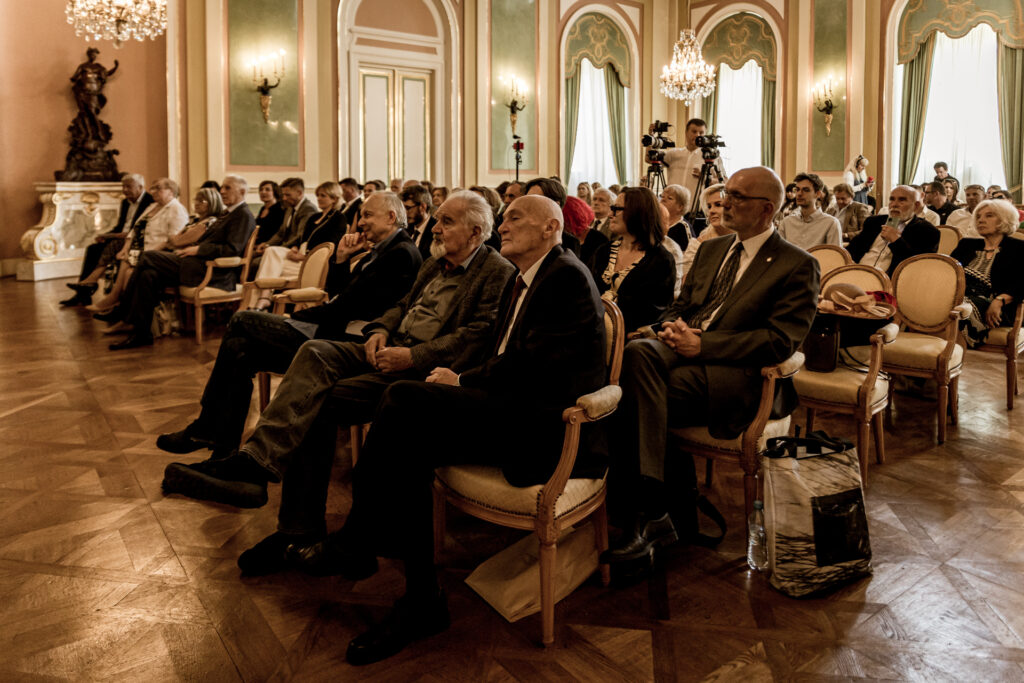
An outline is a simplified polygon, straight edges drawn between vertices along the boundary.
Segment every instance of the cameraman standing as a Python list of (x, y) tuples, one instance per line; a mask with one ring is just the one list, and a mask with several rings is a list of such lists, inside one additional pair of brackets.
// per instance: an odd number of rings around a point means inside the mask
[[(681, 185), (689, 190), (691, 196), (696, 196), (699, 192), (696, 186), (704, 162), (701, 149), (696, 143), (696, 138), (706, 134), (706, 124), (702, 119), (694, 118), (687, 122), (685, 132), (685, 147), (666, 149), (664, 156), (664, 162), (667, 168), (666, 177), (666, 185)], [(725, 176), (720, 157), (714, 162), (720, 178), (711, 178), (712, 183), (721, 181)]]

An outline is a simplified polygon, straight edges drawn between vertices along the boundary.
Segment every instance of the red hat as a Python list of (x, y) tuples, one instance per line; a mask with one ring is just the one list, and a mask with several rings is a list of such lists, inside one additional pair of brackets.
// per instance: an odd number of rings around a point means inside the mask
[(564, 227), (569, 233), (581, 240), (582, 240), (587, 230), (594, 220), (595, 215), (592, 209), (582, 200), (573, 196), (567, 198), (565, 205), (562, 210), (563, 215)]

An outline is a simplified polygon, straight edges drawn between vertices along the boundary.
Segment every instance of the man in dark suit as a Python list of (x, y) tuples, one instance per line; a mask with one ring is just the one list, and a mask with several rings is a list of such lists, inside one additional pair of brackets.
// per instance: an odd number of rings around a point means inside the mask
[(923, 207), (920, 194), (915, 188), (901, 184), (891, 191), (889, 199), (889, 214), (869, 217), (865, 222), (863, 230), (851, 240), (847, 248), (854, 262), (874, 267), (892, 276), (899, 263), (914, 255), (937, 252), (941, 233), (932, 224), (916, 215)]
[[(338, 246), (344, 260), (338, 271), (346, 275), (338, 293), (324, 305), (294, 312), (290, 317), (257, 311), (239, 311), (230, 321), (201, 401), (202, 409), (198, 418), (182, 431), (161, 435), (156, 442), (157, 447), (172, 453), (188, 453), (208, 446), (224, 455), (239, 446), (250, 403), (253, 377), (260, 371), (285, 373), (302, 344), (310, 339), (353, 340), (346, 328), (349, 322), (374, 320), (398, 302), (408, 291), (423, 261), (404, 231), (405, 215), (397, 196), (391, 193), (375, 193), (367, 202), (360, 223), (361, 232), (345, 235)], [(365, 245), (371, 246), (354, 267), (350, 267), (352, 255), (365, 251)]]
[[(108, 322), (127, 321), (133, 328), (132, 333), (122, 341), (110, 345), (110, 350), (120, 350), (153, 344), (150, 328), (154, 310), (164, 289), (170, 286), (197, 286), (206, 274), (206, 261), (219, 258), (241, 256), (255, 227), (254, 216), (244, 201), (248, 187), (246, 179), (236, 175), (227, 175), (219, 190), (228, 212), (195, 244), (182, 248), (173, 253), (160, 251), (144, 251), (136, 269), (128, 283), (117, 308), (110, 314), (93, 316)], [(215, 268), (209, 287), (231, 291), (235, 289), (239, 274), (237, 268)]]
[(361, 190), (358, 182), (354, 178), (348, 177), (341, 180), (340, 184), (342, 191), (342, 197), (345, 203), (341, 209), (343, 218), (346, 228), (357, 224), (359, 211), (363, 201)]
[[(757, 167), (741, 170), (730, 177), (725, 186), (722, 224), (736, 233), (702, 243), (679, 296), (662, 317), (658, 333), (630, 342), (624, 351), (622, 381), (623, 399), (612, 427), (612, 482), (620, 489), (631, 518), (622, 537), (604, 556), (604, 562), (627, 561), (648, 555), (652, 546), (673, 541), (678, 537), (667, 512), (668, 498), (664, 485), (667, 429), (674, 426), (708, 425), (712, 437), (734, 439), (753, 421), (759, 401), (761, 381), (759, 368), (785, 360), (795, 352), (807, 334), (816, 311), (820, 270), (815, 258), (781, 238), (772, 228), (772, 219), (784, 200), (784, 186), (772, 169)], [(792, 412), (798, 401), (790, 381), (778, 382), (773, 413), (777, 418)]]
[[(567, 191), (559, 180), (551, 178), (534, 178), (526, 183), (524, 187), (526, 195), (544, 196), (555, 202), (561, 210), (567, 201)], [(581, 248), (581, 243), (576, 237), (567, 231), (562, 231), (561, 244), (563, 248), (570, 251), (579, 256)]]
[(430, 194), (424, 186), (415, 185), (402, 190), (400, 194), (404, 206), (409, 219), (407, 230), (424, 260), (430, 258), (433, 234), (432, 229), (435, 219), (429, 214), (432, 205)]
[(256, 252), (261, 255), (269, 246), (282, 246), (288, 248), (299, 245), (308, 220), (319, 211), (316, 205), (304, 195), (305, 189), (302, 178), (293, 177), (283, 180), (281, 184), (282, 202), (286, 208), (284, 217), (280, 229), (265, 243), (256, 246)]
[(124, 238), (134, 225), (136, 219), (140, 217), (154, 200), (152, 196), (146, 191), (144, 178), (139, 174), (124, 174), (122, 178), (122, 189), (124, 196), (120, 204), (118, 220), (113, 229), (96, 237), (94, 243), (86, 247), (79, 282), (66, 284), (76, 293), (71, 297), (60, 302), (62, 306), (90, 305), (92, 294), (97, 290), (97, 283), (107, 265), (111, 262), (122, 247)]
[[(249, 507), (265, 504), (267, 479), (246, 483), (246, 464), (265, 472), (254, 463), (265, 463), (275, 474), (288, 469), (286, 503), (282, 506), (280, 532), (266, 539), (238, 560), (247, 574), (280, 570), (285, 546), (293, 542), (314, 540), (324, 532), (324, 503), (337, 424), (360, 424), (370, 420), (383, 390), (400, 379), (424, 379), (432, 369), (442, 365), (465, 369), (477, 364), (485, 352), (485, 343), (493, 326), (502, 292), (513, 268), (509, 262), (484, 244), (492, 222), (491, 209), (481, 197), (466, 191), (453, 193), (439, 210), (434, 243), (445, 247), (444, 257), (427, 261), (420, 270), (411, 290), (399, 303), (363, 328), (365, 343), (310, 340), (301, 346), (251, 438), (233, 457), (191, 465), (171, 464), (165, 473), (164, 490)], [(372, 211), (374, 194), (364, 205), (363, 215)], [(321, 473), (327, 468), (322, 481), (310, 473)]]

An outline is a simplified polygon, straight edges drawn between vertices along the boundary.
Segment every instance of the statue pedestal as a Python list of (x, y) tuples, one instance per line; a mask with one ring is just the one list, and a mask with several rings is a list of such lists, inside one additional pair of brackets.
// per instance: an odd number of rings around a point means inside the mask
[(78, 276), (85, 248), (94, 242), (95, 236), (113, 228), (117, 221), (122, 193), (120, 182), (42, 182), (34, 185), (44, 210), (38, 224), (25, 231), (21, 238), (20, 243), (25, 258), (18, 263), (16, 279), (20, 281), (34, 281)]

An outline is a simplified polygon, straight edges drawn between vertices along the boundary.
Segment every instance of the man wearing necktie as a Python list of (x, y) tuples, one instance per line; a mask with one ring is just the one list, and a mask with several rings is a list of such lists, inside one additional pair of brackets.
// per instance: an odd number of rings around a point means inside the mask
[[(678, 298), (654, 327), (639, 331), (642, 337), (627, 344), (624, 352), (622, 378), (623, 399), (608, 431), (612, 436), (612, 485), (618, 487), (630, 516), (622, 537), (601, 559), (610, 562), (627, 561), (648, 555), (652, 547), (675, 541), (678, 535), (667, 513), (668, 495), (665, 483), (667, 428), (708, 424), (711, 435), (719, 439), (736, 438), (753, 421), (760, 398), (760, 368), (783, 361), (797, 350), (810, 328), (816, 309), (819, 286), (819, 268), (815, 258), (781, 238), (773, 229), (771, 221), (784, 199), (784, 186), (772, 169), (756, 167), (735, 172), (725, 185), (722, 224), (736, 233), (709, 240), (701, 244)], [(798, 399), (788, 379), (777, 383), (773, 418), (791, 413)], [(683, 476), (693, 481), (693, 460), (682, 464)]]
[(901, 184), (891, 191), (888, 204), (889, 216), (872, 216), (865, 220), (863, 230), (851, 240), (848, 246), (848, 252), (855, 263), (872, 266), (886, 273), (891, 277), (899, 263), (914, 255), (937, 252), (941, 232), (926, 220), (917, 216), (923, 205), (917, 189)]

